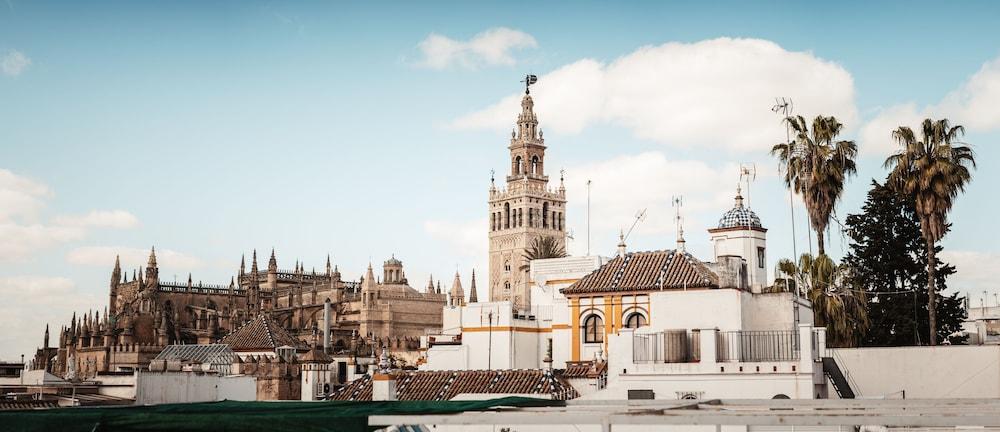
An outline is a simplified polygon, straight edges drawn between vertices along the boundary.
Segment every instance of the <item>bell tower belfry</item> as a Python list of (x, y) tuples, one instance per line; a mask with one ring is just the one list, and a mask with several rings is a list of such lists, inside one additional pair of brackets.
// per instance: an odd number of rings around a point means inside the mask
[(565, 248), (565, 214), (566, 206), (565, 189), (561, 177), (558, 189), (550, 189), (545, 171), (545, 145), (542, 131), (538, 127), (538, 120), (533, 110), (534, 104), (529, 87), (537, 80), (530, 74), (525, 80), (526, 88), (516, 126), (512, 133), (509, 147), (510, 169), (506, 179), (506, 188), (498, 188), (492, 178), (489, 195), (489, 292), (491, 301), (510, 301), (521, 308), (530, 305), (530, 283), (526, 255), (534, 240), (543, 237), (552, 237), (560, 247)]

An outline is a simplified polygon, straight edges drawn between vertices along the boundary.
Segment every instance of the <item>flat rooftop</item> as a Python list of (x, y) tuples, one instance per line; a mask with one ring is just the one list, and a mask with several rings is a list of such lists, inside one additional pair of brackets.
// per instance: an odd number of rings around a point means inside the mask
[(370, 426), (424, 425), (600, 425), (604, 431), (613, 430), (613, 425), (718, 425), (795, 426), (845, 426), (876, 425), (892, 427), (932, 427), (987, 426), (1000, 427), (1000, 399), (848, 399), (798, 400), (784, 399), (748, 400), (638, 400), (622, 401), (570, 400), (563, 406), (544, 407), (496, 408), (484, 411), (469, 411), (457, 414), (427, 415), (374, 415), (369, 417)]

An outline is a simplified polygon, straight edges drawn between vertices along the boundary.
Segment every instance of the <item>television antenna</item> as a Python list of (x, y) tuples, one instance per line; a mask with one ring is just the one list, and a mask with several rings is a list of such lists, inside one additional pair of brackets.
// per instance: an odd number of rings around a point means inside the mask
[(781, 113), (784, 117), (788, 117), (792, 113), (794, 109), (793, 101), (789, 98), (781, 97), (775, 97), (775, 105), (772, 106), (771, 111), (775, 113)]
[(520, 82), (525, 84), (525, 94), (530, 94), (530, 86), (536, 84), (538, 80), (537, 76), (532, 74), (527, 74), (524, 79)]
[(747, 207), (750, 207), (750, 183), (756, 179), (757, 169), (755, 164), (748, 165), (741, 165), (739, 169), (740, 177), (739, 183), (745, 183), (746, 187), (746, 195)]
[(645, 208), (636, 212), (633, 222), (628, 231), (621, 234), (621, 242), (625, 242), (636, 227), (639, 223), (645, 220), (647, 213), (647, 209)]
[(677, 237), (677, 248), (682, 252), (684, 251), (685, 241), (683, 235), (683, 220), (681, 214), (681, 209), (683, 205), (683, 196), (672, 196), (672, 205), (675, 209), (676, 239)]

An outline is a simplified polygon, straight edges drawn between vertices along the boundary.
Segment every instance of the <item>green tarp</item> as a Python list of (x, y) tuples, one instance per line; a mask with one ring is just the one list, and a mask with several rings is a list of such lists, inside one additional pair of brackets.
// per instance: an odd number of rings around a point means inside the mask
[(562, 406), (565, 402), (561, 401), (514, 397), (478, 401), (395, 401), (373, 402), (243, 402), (229, 401), (202, 403), (97, 408), (85, 407), (27, 411), (0, 411), (0, 431), (63, 431), (67, 432), (114, 431), (189, 431), (193, 432), (254, 431), (276, 432), (281, 431), (307, 432), (312, 431), (362, 432), (376, 429), (367, 425), (367, 417), (373, 415), (446, 414), (482, 410), (500, 406), (526, 407), (531, 406)]

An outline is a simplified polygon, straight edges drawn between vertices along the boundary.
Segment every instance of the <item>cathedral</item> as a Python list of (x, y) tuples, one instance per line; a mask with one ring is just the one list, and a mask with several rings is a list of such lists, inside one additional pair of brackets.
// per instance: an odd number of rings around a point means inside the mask
[(522, 110), (517, 119), (516, 127), (512, 132), (509, 148), (510, 156), (510, 173), (506, 178), (506, 189), (497, 188), (494, 179), (489, 191), (489, 292), (491, 301), (510, 301), (518, 307), (525, 307), (531, 304), (528, 269), (529, 251), (534, 243), (544, 237), (549, 237), (560, 247), (565, 249), (566, 234), (565, 225), (566, 197), (562, 177), (557, 189), (549, 188), (549, 178), (545, 173), (545, 142), (533, 109), (534, 103), (527, 86), (521, 104)]
[[(332, 267), (328, 256), (324, 272), (306, 271), (304, 265), (296, 263), (293, 270), (280, 270), (273, 250), (265, 268), (259, 268), (256, 253), (252, 254), (249, 270), (241, 260), (239, 275), (231, 280), (228, 286), (193, 283), (190, 274), (186, 283), (161, 281), (154, 248), (150, 254), (146, 267), (133, 272), (131, 279), (123, 272), (117, 257), (111, 275), (108, 304), (103, 313), (89, 312), (78, 317), (75, 313), (58, 334), (58, 347), (49, 347), (49, 333), (47, 327), (43, 346), (36, 354), (32, 366), (68, 378), (89, 378), (100, 372), (126, 371), (146, 367), (167, 345), (216, 343), (245, 323), (260, 318), (274, 322), (298, 341), (297, 349), (304, 350), (322, 340), (329, 340), (330, 346), (324, 348), (332, 354), (370, 356), (378, 347), (397, 352), (416, 351), (419, 347), (419, 336), (441, 330), (442, 313), (448, 297), (442, 292), (440, 282), (435, 286), (432, 281), (423, 292), (410, 287), (401, 261), (393, 257), (384, 262), (381, 278), (376, 277), (371, 266), (359, 281), (344, 281), (336, 265)], [(329, 329), (324, 328), (326, 304), (329, 308)]]

